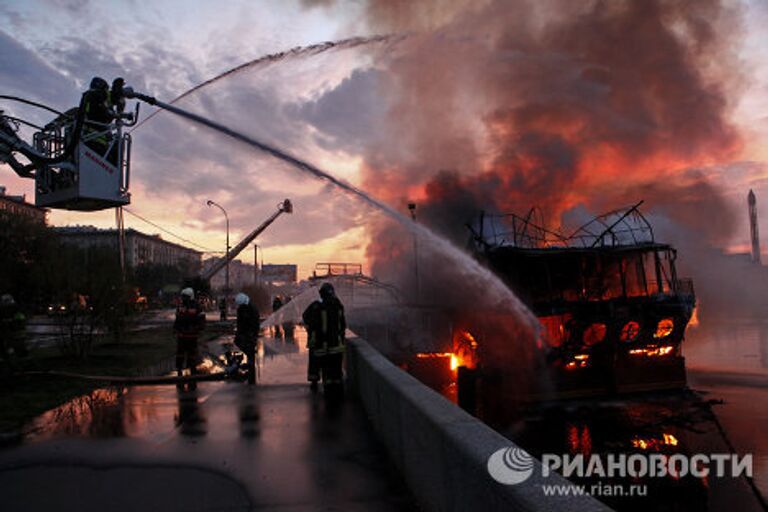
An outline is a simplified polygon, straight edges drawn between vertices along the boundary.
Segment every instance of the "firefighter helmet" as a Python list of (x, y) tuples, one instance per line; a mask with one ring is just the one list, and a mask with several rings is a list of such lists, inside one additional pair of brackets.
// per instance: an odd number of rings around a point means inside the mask
[(327, 282), (320, 287), (319, 293), (322, 299), (327, 299), (335, 296), (335, 291), (333, 285)]
[(241, 292), (236, 295), (235, 300), (236, 305), (240, 306), (241, 305), (245, 305), (249, 304), (250, 300), (248, 296), (244, 293)]
[(109, 84), (103, 78), (96, 76), (91, 80), (90, 85), (90, 89), (99, 90), (103, 90), (105, 91), (109, 89)]
[(194, 291), (192, 288), (189, 287), (185, 288), (180, 292), (183, 297), (187, 297), (191, 299), (194, 299)]

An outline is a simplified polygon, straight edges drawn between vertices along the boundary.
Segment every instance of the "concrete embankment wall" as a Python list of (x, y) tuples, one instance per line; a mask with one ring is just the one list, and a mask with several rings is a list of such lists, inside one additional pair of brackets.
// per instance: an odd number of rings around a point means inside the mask
[(503, 485), (492, 479), (486, 469), (489, 455), (500, 449), (512, 446), (510, 441), (394, 365), (361, 338), (353, 338), (348, 342), (347, 367), (351, 390), (359, 396), (377, 433), (387, 448), (392, 459), (424, 509), (438, 511), (586, 511), (611, 510), (590, 497), (544, 496), (542, 485), (569, 485), (568, 481), (556, 474), (543, 478), (540, 463), (536, 460), (533, 473), (525, 482), (514, 485)]

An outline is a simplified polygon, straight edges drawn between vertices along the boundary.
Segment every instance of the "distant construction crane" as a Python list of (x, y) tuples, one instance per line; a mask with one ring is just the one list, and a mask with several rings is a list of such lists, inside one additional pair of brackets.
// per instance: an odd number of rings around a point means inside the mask
[(217, 261), (209, 268), (200, 274), (200, 278), (205, 281), (209, 280), (217, 273), (225, 267), (230, 261), (236, 257), (260, 234), (276, 220), (282, 213), (293, 213), (293, 205), (289, 199), (285, 199), (282, 203), (279, 204), (276, 211), (259, 226), (255, 229), (225, 255), (225, 257)]

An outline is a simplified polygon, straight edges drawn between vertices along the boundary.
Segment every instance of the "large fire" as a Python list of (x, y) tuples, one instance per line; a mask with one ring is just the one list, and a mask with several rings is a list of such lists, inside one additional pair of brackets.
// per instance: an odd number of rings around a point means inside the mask
[(446, 364), (452, 372), (457, 372), (460, 367), (475, 368), (477, 364), (477, 357), (476, 353), (478, 344), (474, 336), (468, 330), (460, 330), (454, 337), (453, 352), (425, 352), (416, 354), (416, 359), (429, 359), (444, 360)]
[[(726, 77), (734, 76), (730, 34), (737, 34), (735, 12), (716, 0), (693, 2), (646, 0), (602, 3), (555, 0), (551, 2), (455, 1), (449, 11), (428, 0), (421, 2), (371, 2), (371, 19), (382, 31), (419, 33), (405, 42), (391, 58), (380, 58), (376, 75), (384, 85), (376, 93), (384, 117), (376, 125), (377, 140), (363, 147), (363, 187), (391, 205), (417, 204), (416, 219), (463, 246), (468, 235), (464, 225), (480, 212), (523, 212), (533, 205), (541, 206), (546, 227), (569, 230), (589, 212), (603, 211), (644, 199), (652, 213), (660, 213), (708, 238), (729, 236), (732, 226), (722, 196), (697, 169), (732, 160), (741, 150), (741, 136), (730, 122)], [(374, 274), (414, 292), (412, 239), (386, 221), (369, 225), (370, 243), (366, 251)], [(483, 296), (455, 283), (460, 271), (447, 265), (420, 266), (421, 298), (467, 306)]]

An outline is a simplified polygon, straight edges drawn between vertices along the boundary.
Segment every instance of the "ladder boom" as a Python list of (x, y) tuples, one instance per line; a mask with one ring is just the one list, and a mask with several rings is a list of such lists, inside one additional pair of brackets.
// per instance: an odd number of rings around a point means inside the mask
[(209, 280), (220, 271), (232, 260), (236, 257), (260, 234), (268, 227), (283, 213), (292, 213), (292, 204), (289, 199), (285, 199), (278, 207), (277, 211), (256, 228), (225, 255), (225, 257), (218, 261), (206, 271), (202, 273), (200, 277), (204, 280)]

